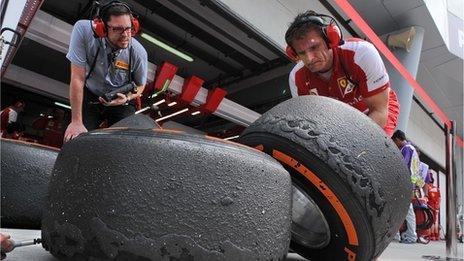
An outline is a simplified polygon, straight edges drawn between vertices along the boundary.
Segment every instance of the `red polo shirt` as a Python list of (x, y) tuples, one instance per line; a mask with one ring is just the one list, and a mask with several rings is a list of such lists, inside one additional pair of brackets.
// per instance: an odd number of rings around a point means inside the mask
[[(300, 60), (290, 73), (289, 82), (292, 97), (304, 95), (319, 95), (333, 98), (339, 100), (348, 104), (367, 114), (369, 110), (363, 98), (371, 97), (389, 88), (389, 78), (382, 60), (376, 48), (369, 42), (359, 39), (349, 39), (342, 45), (334, 49), (334, 67), (330, 79), (326, 80), (321, 77), (316, 73), (312, 73)], [(397, 124), (397, 120), (399, 112), (399, 104), (395, 93), (391, 88), (389, 92), (388, 113), (387, 125), (383, 127), (387, 134), (391, 136)]]

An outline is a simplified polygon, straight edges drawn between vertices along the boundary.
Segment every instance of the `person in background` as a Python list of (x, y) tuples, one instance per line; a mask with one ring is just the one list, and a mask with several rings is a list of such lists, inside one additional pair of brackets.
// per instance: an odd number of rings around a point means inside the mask
[[(139, 21), (133, 17), (131, 10), (125, 3), (113, 0), (99, 9), (99, 18), (92, 20), (81, 20), (76, 23), (73, 28), (68, 52), (66, 56), (71, 63), (70, 96), (72, 119), (65, 132), (64, 141), (68, 141), (85, 132), (96, 129), (105, 119), (109, 126), (135, 113), (135, 99), (141, 96), (147, 79), (147, 53), (143, 46), (133, 37), (139, 29)], [(102, 98), (106, 93), (118, 89), (128, 84), (136, 85), (137, 93), (117, 93), (117, 97), (113, 101), (108, 101)]]
[[(421, 196), (423, 196), (427, 197), (428, 193), (428, 187), (427, 185), (430, 177), (429, 176), (429, 166), (425, 163), (421, 161), (420, 160), (419, 170), (421, 174), (422, 179), (424, 182), (424, 183), (423, 187), (419, 188), (418, 186), (418, 188), (421, 192)], [(417, 150), (418, 155), (420, 158), (420, 150)]]
[(24, 101), (19, 100), (15, 102), (14, 101), (13, 105), (6, 108), (0, 112), (1, 124), (1, 138), (7, 138), (18, 139), (23, 128), (19, 118), (20, 114), (24, 109), (26, 105)]
[(333, 98), (345, 103), (364, 113), (383, 129), (387, 135), (391, 136), (396, 127), (399, 113), (399, 104), (396, 94), (390, 87), (389, 77), (382, 60), (376, 48), (370, 43), (361, 39), (342, 39), (340, 30), (332, 17), (312, 11), (308, 11), (298, 15), (286, 31), (285, 38), (287, 45), (287, 55), (296, 63), (289, 76), (289, 84), (292, 97), (307, 95), (318, 95)]
[[(413, 191), (416, 186), (423, 187), (424, 183), (422, 176), (420, 172), (420, 163), (418, 154), (415, 148), (411, 143), (407, 141), (406, 136), (404, 132), (400, 130), (396, 130), (393, 135), (392, 139), (396, 145), (400, 150), (403, 156), (403, 160), (410, 171), (411, 183), (412, 183), (411, 190)], [(400, 239), (400, 242), (403, 243), (412, 244), (417, 242), (416, 223), (416, 219), (412, 203), (410, 203), (409, 209), (406, 218), (407, 229), (401, 236), (397, 235), (395, 239)], [(411, 197), (412, 199), (412, 192)]]

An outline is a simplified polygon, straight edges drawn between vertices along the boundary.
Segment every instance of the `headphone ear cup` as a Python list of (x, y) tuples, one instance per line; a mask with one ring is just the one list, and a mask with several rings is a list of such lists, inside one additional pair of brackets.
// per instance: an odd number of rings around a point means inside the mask
[(292, 61), (297, 62), (299, 59), (293, 48), (291, 46), (287, 45), (286, 50), (286, 54)]
[(331, 24), (326, 27), (326, 35), (329, 41), (331, 46), (339, 46), (341, 42), (341, 34), (340, 30), (338, 26), (334, 24)]
[(105, 25), (101, 18), (95, 18), (93, 21), (93, 29), (96, 36), (96, 37), (103, 38), (107, 35), (105, 34), (107, 34)]
[(140, 23), (138, 19), (134, 17), (132, 17), (132, 25), (133, 29), (132, 32), (132, 36), (134, 36), (138, 34), (140, 30)]

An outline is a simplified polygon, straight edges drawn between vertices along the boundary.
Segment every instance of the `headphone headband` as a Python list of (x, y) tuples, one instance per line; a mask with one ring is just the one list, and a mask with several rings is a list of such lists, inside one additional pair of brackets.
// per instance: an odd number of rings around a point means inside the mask
[[(107, 34), (107, 27), (106, 22), (108, 22), (103, 20), (104, 19), (102, 18), (106, 16), (109, 9), (116, 6), (121, 6), (128, 10), (129, 14), (131, 17), (131, 22), (133, 30), (132, 34), (133, 36), (137, 34), (140, 30), (140, 24), (137, 18), (133, 15), (132, 11), (128, 5), (122, 2), (115, 0), (109, 2), (101, 7), (102, 8), (97, 9), (97, 14), (96, 18), (92, 21), (92, 29), (93, 27), (95, 37), (100, 38), (104, 38)], [(97, 1), (96, 3), (98, 8), (99, 3)]]
[(299, 25), (309, 22), (317, 25), (323, 27), (329, 25), (329, 24), (325, 22), (323, 18), (319, 15), (312, 15), (308, 16), (303, 18), (305, 19), (302, 19), (301, 23), (296, 24)]
[[(291, 32), (290, 28), (297, 28), (306, 23), (311, 23), (319, 26), (322, 32), (323, 36), (330, 47), (334, 47), (338, 46), (343, 43), (342, 38), (341, 30), (340, 30), (336, 21), (332, 16), (317, 13), (309, 11), (299, 15), (298, 18), (301, 20), (291, 25), (285, 36), (287, 40)], [(292, 47), (289, 44), (286, 49), (287, 56), (292, 60), (297, 62), (298, 57)], [(323, 18), (329, 18), (328, 22)]]
[(130, 7), (125, 3), (116, 0), (112, 0), (114, 1), (111, 1), (102, 6), (101, 7), (97, 15), (98, 17), (103, 18), (111, 7), (120, 6), (124, 7), (132, 16), (132, 11)]

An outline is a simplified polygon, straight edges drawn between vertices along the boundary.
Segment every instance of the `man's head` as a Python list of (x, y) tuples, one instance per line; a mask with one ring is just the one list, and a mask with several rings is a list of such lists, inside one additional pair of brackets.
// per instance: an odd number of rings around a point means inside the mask
[(396, 130), (392, 136), (392, 139), (397, 146), (399, 148), (403, 147), (406, 142), (406, 137), (404, 132), (400, 130)]
[(326, 22), (313, 11), (307, 11), (298, 15), (289, 27), (286, 33), (285, 38), (287, 43), (294, 51), (298, 57), (298, 58), (302, 60), (307, 68), (312, 72), (324, 72), (330, 70), (333, 64), (333, 53), (328, 40), (325, 34), (324, 29)]
[(107, 7), (103, 7), (101, 11), (102, 13), (102, 19), (105, 25), (107, 33), (107, 38), (114, 47), (122, 49), (128, 47), (133, 33), (132, 15), (131, 11), (127, 5), (123, 3), (117, 2), (113, 2), (115, 3), (110, 3)]
[(14, 102), (13, 107), (16, 112), (20, 112), (23, 111), (23, 110), (25, 106), (25, 102), (21, 100), (17, 100), (19, 101), (15, 101), (15, 104)]

